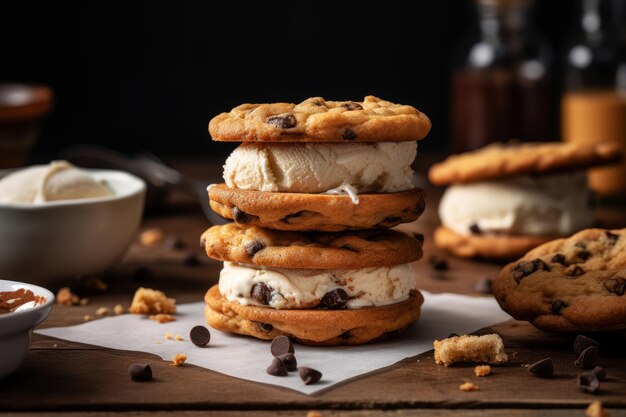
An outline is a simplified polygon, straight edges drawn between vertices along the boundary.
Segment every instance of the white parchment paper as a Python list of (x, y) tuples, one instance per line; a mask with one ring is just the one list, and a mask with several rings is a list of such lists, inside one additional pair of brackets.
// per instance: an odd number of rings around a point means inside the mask
[[(503, 312), (492, 297), (474, 297), (452, 294), (432, 294), (422, 291), (425, 299), (420, 320), (412, 325), (400, 336), (391, 340), (364, 346), (325, 348), (295, 345), (298, 365), (314, 368), (323, 373), (322, 381), (314, 385), (304, 385), (295, 371), (284, 377), (276, 377), (267, 374), (265, 370), (273, 360), (269, 350), (269, 342), (241, 336), (227, 334), (211, 329), (211, 341), (206, 347), (200, 348), (192, 344), (189, 338), (189, 330), (197, 324), (207, 325), (204, 318), (204, 302), (178, 305), (177, 321), (161, 324), (141, 316), (128, 314), (101, 319), (74, 326), (35, 330), (36, 333), (62, 339), (115, 349), (146, 352), (158, 355), (169, 362), (178, 352), (187, 355), (187, 364), (192, 364), (238, 378), (285, 387), (308, 394), (327, 389), (333, 385), (354, 377), (389, 366), (405, 358), (414, 356), (432, 349), (434, 340), (447, 337), (451, 332), (462, 334), (475, 331), (483, 327), (507, 320), (511, 317)], [(164, 340), (165, 332), (183, 336), (184, 341)]]

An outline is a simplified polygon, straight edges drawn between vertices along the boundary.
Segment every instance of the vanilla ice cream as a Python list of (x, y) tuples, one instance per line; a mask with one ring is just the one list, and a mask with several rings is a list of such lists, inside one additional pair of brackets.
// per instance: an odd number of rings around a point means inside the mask
[(589, 192), (585, 172), (579, 172), (538, 176), (520, 176), (502, 180), (452, 185), (444, 192), (439, 208), (439, 215), (443, 225), (461, 235), (470, 235), (473, 229), (475, 233), (502, 233), (514, 235), (526, 235), (545, 236), (560, 235), (565, 236), (590, 226), (593, 220), (592, 213), (588, 205)]
[(17, 171), (5, 177), (0, 180), (0, 203), (40, 204), (52, 201), (104, 197), (112, 195), (111, 190), (104, 184), (98, 181), (85, 171), (79, 169), (65, 161), (54, 161), (47, 165), (34, 166)]
[(415, 288), (415, 279), (410, 264), (402, 264), (390, 267), (381, 267), (352, 270), (314, 270), (273, 268), (224, 262), (224, 267), (220, 273), (219, 288), (221, 294), (229, 301), (236, 301), (243, 305), (265, 305), (256, 301), (251, 295), (253, 286), (258, 283), (263, 283), (271, 288), (271, 297), (268, 306), (277, 309), (291, 309), (316, 308), (326, 293), (340, 287), (348, 294), (349, 300), (346, 305), (349, 310), (373, 306), (382, 306), (400, 302), (408, 299), (410, 291)]
[(278, 192), (349, 194), (354, 202), (358, 204), (358, 193), (367, 192), (397, 192), (414, 188), (412, 181), (413, 172), (411, 165), (416, 156), (417, 144), (413, 141), (403, 142), (360, 143), (297, 143), (243, 143), (229, 156), (224, 167), (224, 180), (229, 187), (250, 190)]

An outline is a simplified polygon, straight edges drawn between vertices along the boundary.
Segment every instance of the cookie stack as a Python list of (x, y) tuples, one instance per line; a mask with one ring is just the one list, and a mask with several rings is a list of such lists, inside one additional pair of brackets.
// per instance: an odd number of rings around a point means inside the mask
[(414, 108), (368, 96), (361, 102), (326, 101), (318, 96), (300, 103), (244, 104), (215, 117), (208, 126), (213, 140), (243, 142), (228, 158), (224, 167), (224, 183), (209, 186), (209, 197), (212, 209), (234, 223), (209, 228), (201, 237), (207, 255), (224, 263), (219, 283), (207, 291), (205, 315), (209, 324), (216, 329), (267, 339), (282, 335), (308, 345), (354, 345), (387, 338), (398, 333), (419, 317), (422, 297), (415, 287), (415, 279), (410, 263), (422, 257), (421, 241), (388, 228), (417, 219), (425, 208), (425, 192), (413, 186), (411, 165), (416, 155), (416, 141), (425, 137), (430, 128), (430, 119)]
[(622, 152), (619, 144), (612, 142), (589, 144), (547, 142), (543, 143), (497, 143), (475, 151), (452, 156), (440, 163), (432, 166), (429, 172), (429, 180), (436, 185), (449, 185), (441, 200), (439, 214), (442, 224), (435, 232), (434, 238), (437, 246), (461, 257), (480, 257), (490, 259), (515, 259), (535, 247), (558, 237), (567, 236), (592, 225), (593, 213), (589, 206), (590, 194), (584, 169), (591, 166), (607, 165), (620, 159)]

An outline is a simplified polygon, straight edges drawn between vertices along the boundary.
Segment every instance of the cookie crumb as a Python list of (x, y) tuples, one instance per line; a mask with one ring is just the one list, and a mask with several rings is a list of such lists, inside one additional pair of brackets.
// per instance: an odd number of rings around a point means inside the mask
[(63, 287), (59, 289), (56, 295), (56, 300), (57, 304), (68, 306), (77, 305), (81, 302), (80, 301), (79, 297), (71, 291), (70, 287)]
[(171, 340), (173, 337), (172, 333), (170, 332), (165, 332), (164, 337), (167, 340)]
[(465, 335), (434, 341), (434, 348), (435, 352), (434, 357), (437, 364), (441, 364), (448, 366), (458, 362), (481, 362), (491, 364), (500, 364), (508, 361), (508, 357), (504, 350), (504, 345), (500, 336), (496, 334), (490, 334), (481, 336)]
[(316, 410), (312, 410), (307, 412), (306, 417), (323, 417), (321, 413), (322, 412), (320, 412)]
[(586, 410), (586, 416), (589, 417), (607, 417), (609, 416), (608, 412), (605, 411), (601, 401), (597, 400), (590, 404)]
[(88, 315), (84, 315), (83, 320), (86, 322), (92, 320), (92, 316)]
[(183, 365), (187, 358), (188, 357), (184, 354), (180, 353), (178, 355), (177, 353), (173, 359), (171, 366), (181, 366)]
[(150, 314), (149, 319), (155, 321), (159, 323), (165, 323), (169, 322), (176, 321), (175, 317), (169, 314), (154, 314), (156, 315), (151, 315)]
[(149, 247), (153, 247), (161, 244), (164, 239), (164, 235), (162, 231), (158, 228), (152, 228), (144, 230), (139, 237), (139, 241), (142, 246)]
[(154, 290), (149, 288), (139, 287), (134, 295), (129, 311), (134, 314), (160, 314), (158, 313), (172, 314), (176, 312), (175, 299), (169, 298), (162, 291)]
[(114, 306), (113, 311), (115, 315), (120, 315), (124, 313), (124, 309), (122, 305), (120, 304), (118, 304)]
[(89, 304), (90, 300), (87, 298), (80, 298), (79, 303), (81, 306), (85, 306)]
[(100, 307), (95, 311), (95, 315), (100, 316), (105, 316), (109, 314), (109, 309), (106, 307)]
[(459, 388), (462, 391), (468, 392), (471, 391), (477, 391), (480, 389), (479, 386), (471, 382), (465, 382), (465, 383), (460, 385)]
[(491, 366), (487, 365), (479, 365), (474, 368), (474, 371), (477, 377), (484, 377), (490, 375), (492, 372)]
[(178, 335), (176, 335), (174, 339), (177, 341), (182, 341), (184, 340), (182, 336)]

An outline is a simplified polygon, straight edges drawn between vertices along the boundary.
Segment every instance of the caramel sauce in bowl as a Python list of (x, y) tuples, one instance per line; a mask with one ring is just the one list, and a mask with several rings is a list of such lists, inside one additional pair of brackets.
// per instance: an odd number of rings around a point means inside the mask
[(52, 308), (54, 301), (54, 295), (47, 289), (30, 284), (13, 281), (0, 280), (0, 353), (0, 380), (18, 369), (25, 358), (29, 347), (33, 329), (47, 318)]

